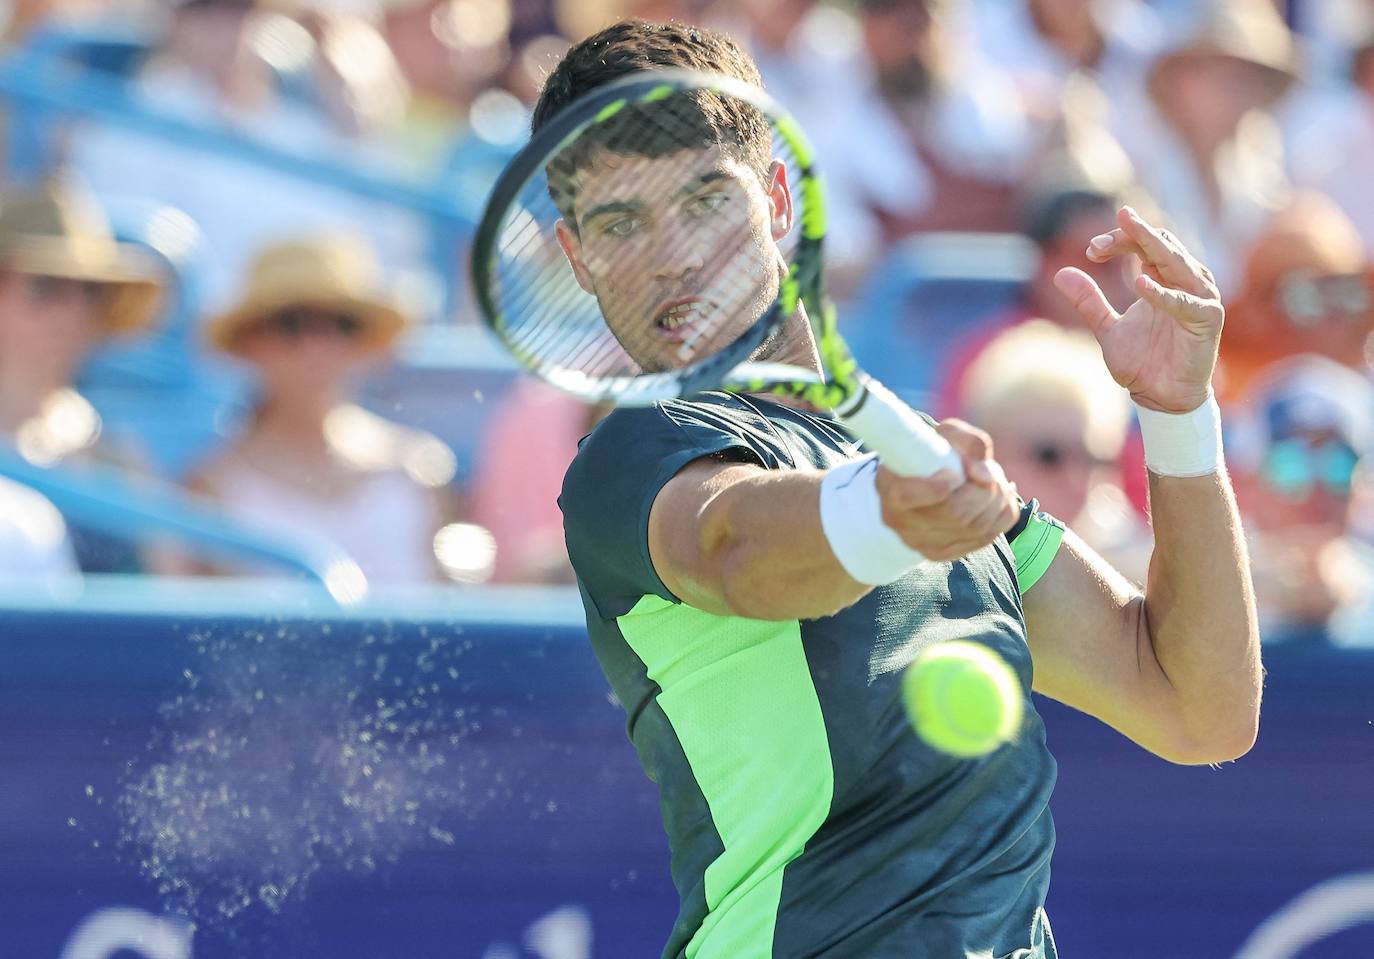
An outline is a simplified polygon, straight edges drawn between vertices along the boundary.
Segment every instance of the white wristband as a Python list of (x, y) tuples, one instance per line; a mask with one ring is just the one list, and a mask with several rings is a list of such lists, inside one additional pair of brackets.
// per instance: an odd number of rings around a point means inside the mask
[(820, 513), (823, 530), (838, 561), (852, 578), (867, 585), (884, 585), (895, 581), (911, 570), (927, 561), (924, 556), (906, 545), (897, 533), (883, 522), (881, 504), (875, 481), (878, 465), (876, 457), (871, 455), (830, 469), (822, 482), (820, 496)]
[(1204, 475), (1218, 471), (1224, 464), (1221, 435), (1220, 412), (1214, 396), (1209, 392), (1207, 401), (1191, 412), (1180, 414), (1166, 413), (1136, 405), (1140, 424), (1147, 468), (1158, 475), (1187, 477)]

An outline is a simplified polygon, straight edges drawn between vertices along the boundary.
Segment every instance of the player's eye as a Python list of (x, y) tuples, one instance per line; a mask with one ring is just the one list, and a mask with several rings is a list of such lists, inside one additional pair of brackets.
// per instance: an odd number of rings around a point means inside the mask
[(601, 228), (604, 234), (620, 238), (627, 237), (639, 230), (642, 220), (638, 217), (622, 217), (611, 221)]
[(693, 197), (687, 204), (687, 211), (694, 215), (701, 216), (720, 211), (727, 204), (729, 197), (723, 192), (713, 192)]

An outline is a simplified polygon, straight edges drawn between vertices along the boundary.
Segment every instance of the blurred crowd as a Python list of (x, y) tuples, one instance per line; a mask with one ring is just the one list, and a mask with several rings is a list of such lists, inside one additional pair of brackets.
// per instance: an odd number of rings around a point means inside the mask
[[(1163, 221), (1215, 272), (1228, 306), (1218, 383), (1233, 477), (1247, 522), (1267, 642), (1313, 639), (1374, 646), (1374, 381), (1374, 0), (202, 0), (16, 0), (8, 4), (0, 87), (7, 152), (0, 203), (0, 428), (19, 460), (194, 503), (235, 524), (280, 538), (320, 537), (350, 553), (373, 582), (570, 582), (556, 494), (577, 442), (601, 414), (477, 357), (483, 350), (434, 346), (474, 324), (464, 288), (464, 243), (496, 170), (521, 143), (541, 81), (568, 44), (623, 16), (674, 19), (724, 28), (754, 52), (769, 87), (813, 137), (831, 194), (830, 279), (860, 358), (937, 416), (958, 415), (988, 430), (1011, 479), (1135, 578), (1145, 578), (1151, 545), (1142, 456), (1130, 404), (1051, 278), (1064, 265), (1086, 270), (1119, 308), (1132, 299), (1131, 265), (1091, 263), (1083, 251), (1127, 202)], [(0, 488), (0, 574), (17, 581), (88, 572), (270, 575), (271, 565), (210, 554), (174, 537), (137, 536), (7, 479)], [(192, 374), (176, 396), (194, 398), (198, 382), (235, 384), (201, 430), (191, 400), (128, 404), (141, 350)], [(43, 99), (47, 76), (73, 92), (70, 105)]]

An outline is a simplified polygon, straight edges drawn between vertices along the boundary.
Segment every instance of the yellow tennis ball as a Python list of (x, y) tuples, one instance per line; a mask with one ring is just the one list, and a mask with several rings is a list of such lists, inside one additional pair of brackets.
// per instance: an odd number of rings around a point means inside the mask
[(940, 643), (924, 651), (908, 668), (903, 678), (903, 700), (915, 729), (930, 746), (962, 759), (984, 755), (1012, 740), (1020, 729), (1024, 701), (1018, 679), (1008, 664), (988, 647), (971, 641), (955, 640)]

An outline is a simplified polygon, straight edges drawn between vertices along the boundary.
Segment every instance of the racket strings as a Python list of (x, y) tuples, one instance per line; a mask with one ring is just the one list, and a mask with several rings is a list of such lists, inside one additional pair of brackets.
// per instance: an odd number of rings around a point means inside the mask
[[(782, 239), (772, 236), (767, 184), (735, 182), (717, 184), (730, 203), (748, 199), (753, 219), (746, 228), (713, 216), (711, 168), (693, 168), (691, 159), (718, 141), (721, 152), (737, 158), (745, 152), (730, 137), (712, 131), (711, 124), (732, 113), (727, 102), (702, 121), (699, 100), (716, 95), (691, 90), (656, 102), (631, 104), (605, 122), (593, 123), (541, 165), (510, 206), (498, 234), (490, 284), (499, 317), (495, 326), (517, 358), (543, 377), (592, 399), (612, 398), (617, 389), (648, 372), (670, 377), (702, 364), (735, 345), (773, 303), (779, 276), (786, 273), (799, 229), (801, 196), (793, 189), (794, 227)], [(625, 230), (628, 237), (609, 236), (601, 219), (589, 230), (589, 209), (624, 206), (625, 221), (608, 231)], [(573, 211), (581, 218), (582, 230), (565, 230), (564, 240), (581, 262), (582, 284), (558, 238), (557, 222)], [(774, 135), (772, 153), (788, 167), (787, 183), (796, 184), (796, 162), (784, 140)], [(599, 162), (596, 198), (577, 196), (587, 168)], [(705, 187), (698, 194), (689, 189), (700, 180)], [(763, 114), (746, 107), (766, 126)]]

